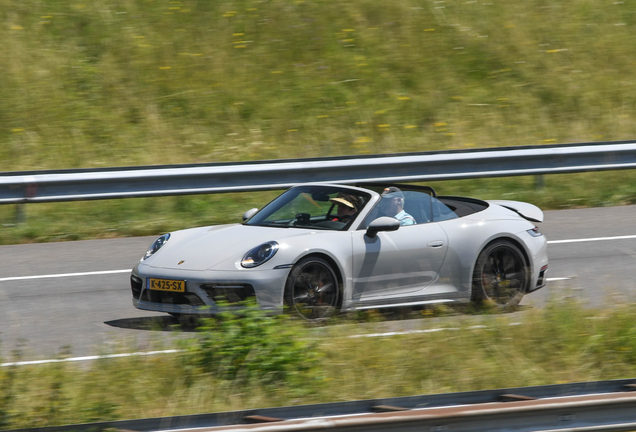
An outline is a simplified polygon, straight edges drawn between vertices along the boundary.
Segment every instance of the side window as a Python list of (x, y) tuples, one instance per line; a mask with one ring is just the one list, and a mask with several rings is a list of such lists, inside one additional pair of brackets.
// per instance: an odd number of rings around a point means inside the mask
[(437, 221), (443, 221), (458, 218), (458, 216), (455, 211), (442, 202), (435, 198), (432, 198), (433, 202), (433, 206), (434, 220)]
[[(416, 224), (423, 224), (433, 221), (431, 196), (425, 192), (403, 190), (404, 198), (404, 203), (403, 210), (415, 220)], [(359, 229), (366, 228), (372, 221), (381, 216), (388, 216), (385, 212), (387, 208), (385, 201), (390, 200), (390, 198), (382, 198), (371, 211)]]
[(431, 195), (417, 191), (404, 191), (405, 198), (404, 207), (404, 211), (412, 216), (418, 224), (428, 223), (432, 221), (431, 206)]

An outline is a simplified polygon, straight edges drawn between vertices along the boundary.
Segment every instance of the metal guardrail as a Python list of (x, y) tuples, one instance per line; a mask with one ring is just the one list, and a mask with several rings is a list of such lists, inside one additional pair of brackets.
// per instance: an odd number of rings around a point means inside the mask
[(0, 204), (14, 204), (161, 196), (284, 189), (298, 183), (317, 182), (342, 183), (371, 182), (426, 181), (528, 175), (536, 175), (636, 168), (636, 141), (498, 148), (348, 157), (263, 161), (254, 162), (114, 168), (0, 173)]
[(194, 429), (198, 431), (265, 431), (272, 432), (317, 430), (344, 431), (484, 431), (502, 430), (515, 432), (562, 431), (574, 432), (635, 431), (636, 425), (636, 379), (630, 379), (479, 391), (296, 406), (196, 415), (95, 423), (18, 430), (22, 432), (100, 431), (108, 429), (134, 431), (160, 431)]

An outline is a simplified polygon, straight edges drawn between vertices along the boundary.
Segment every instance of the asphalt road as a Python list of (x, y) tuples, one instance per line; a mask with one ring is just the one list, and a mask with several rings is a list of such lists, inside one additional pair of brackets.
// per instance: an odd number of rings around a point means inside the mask
[[(156, 349), (162, 341), (175, 336), (174, 332), (152, 331), (148, 329), (167, 329), (175, 323), (170, 316), (136, 310), (131, 303), (128, 270), (137, 262), (154, 237), (7, 246), (0, 247), (0, 362), (61, 356), (81, 356), (125, 351), (129, 352)], [(547, 287), (525, 297), (522, 303), (529, 307), (542, 307), (550, 297), (576, 296), (593, 306), (634, 299), (636, 288), (636, 206), (555, 211), (546, 212), (545, 222), (539, 227), (549, 240), (550, 280)], [(62, 277), (50, 277), (50, 275), (66, 275)], [(634, 236), (622, 239), (612, 237)]]

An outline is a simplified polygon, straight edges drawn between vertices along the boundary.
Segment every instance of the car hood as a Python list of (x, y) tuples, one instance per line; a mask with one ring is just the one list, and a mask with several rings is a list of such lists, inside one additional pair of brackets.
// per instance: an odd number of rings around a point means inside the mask
[(315, 234), (314, 231), (301, 229), (262, 227), (237, 224), (189, 229), (171, 233), (170, 240), (154, 255), (145, 262), (152, 267), (183, 270), (212, 270), (226, 263), (222, 268), (227, 268), (230, 263), (232, 268), (239, 268), (233, 264), (238, 261), (251, 249), (269, 241), (276, 241), (281, 245), (287, 238)]

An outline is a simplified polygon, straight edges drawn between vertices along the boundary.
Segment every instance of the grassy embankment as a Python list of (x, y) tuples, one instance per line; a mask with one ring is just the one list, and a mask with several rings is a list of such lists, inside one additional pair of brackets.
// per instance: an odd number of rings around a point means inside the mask
[(448, 328), (444, 331), (379, 338), (346, 338), (365, 331), (359, 326), (329, 326), (309, 331), (297, 322), (279, 322), (271, 318), (251, 317), (230, 325), (232, 331), (203, 333), (182, 346), (187, 350), (179, 355), (100, 360), (89, 365), (68, 363), (0, 368), (0, 428), (31, 427), (97, 421), (165, 416), (265, 407), (389, 397), (633, 377), (636, 373), (635, 309), (633, 303), (609, 310), (589, 309), (569, 300), (560, 300), (542, 310), (534, 309), (519, 315), (461, 316), (425, 319), (422, 328)]
[[(464, 1), (402, 1), (386, 4), (363, 0), (331, 1), (245, 1), (215, 2), (177, 1), (52, 2), (40, 0), (0, 0), (0, 158), (4, 171), (270, 159), (633, 139), (636, 135), (636, 82), (632, 76), (636, 57), (636, 14), (629, 3), (579, 0), (569, 2), (521, 1), (487, 3)], [(248, 194), (33, 205), (26, 206), (27, 222), (15, 227), (15, 206), (0, 206), (0, 244), (152, 234), (189, 226), (238, 220), (245, 209), (265, 203), (269, 194)], [(547, 208), (633, 204), (636, 188), (634, 172), (547, 177), (545, 190), (535, 192), (532, 178), (445, 182), (436, 186), (444, 193), (527, 200)]]

